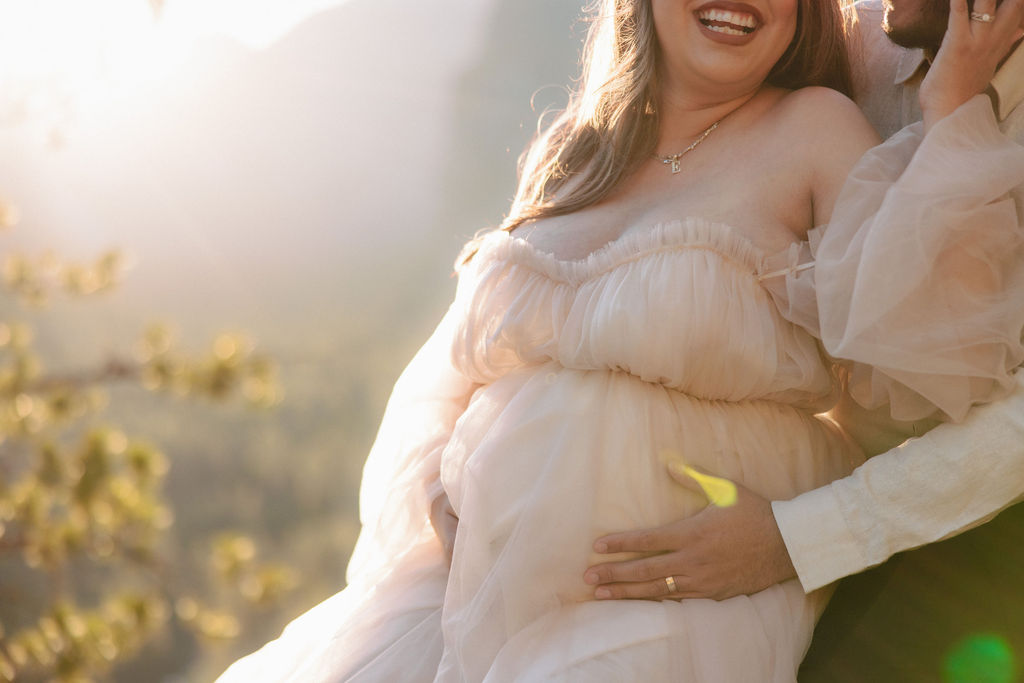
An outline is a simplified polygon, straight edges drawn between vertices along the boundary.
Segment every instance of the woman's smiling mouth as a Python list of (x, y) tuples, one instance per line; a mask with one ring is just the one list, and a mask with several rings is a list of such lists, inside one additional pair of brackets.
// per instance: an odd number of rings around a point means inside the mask
[(737, 36), (744, 36), (753, 33), (759, 26), (758, 18), (752, 13), (710, 7), (698, 10), (695, 14), (700, 23), (708, 30), (726, 35)]

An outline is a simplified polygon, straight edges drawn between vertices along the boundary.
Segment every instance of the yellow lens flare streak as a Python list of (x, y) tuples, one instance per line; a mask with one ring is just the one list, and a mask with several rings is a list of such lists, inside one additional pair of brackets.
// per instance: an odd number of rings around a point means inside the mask
[(712, 505), (719, 507), (729, 507), (736, 504), (738, 496), (737, 487), (732, 481), (701, 472), (689, 465), (677, 456), (667, 452), (662, 454), (667, 466), (678, 476), (688, 477), (696, 483)]

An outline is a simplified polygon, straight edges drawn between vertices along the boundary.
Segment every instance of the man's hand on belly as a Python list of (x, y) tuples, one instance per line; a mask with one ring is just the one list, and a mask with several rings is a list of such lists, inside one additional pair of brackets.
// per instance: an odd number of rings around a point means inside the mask
[[(725, 507), (710, 504), (696, 515), (655, 528), (613, 534), (596, 539), (594, 550), (601, 554), (625, 552), (660, 553), (646, 558), (600, 564), (588, 568), (584, 575), (584, 582), (595, 587), (595, 599), (663, 599), (708, 598), (720, 600), (743, 594), (750, 594), (797, 576), (775, 521), (769, 501), (736, 483), (736, 503)], [(694, 480), (674, 468), (668, 468), (676, 482), (700, 492), (704, 491)]]

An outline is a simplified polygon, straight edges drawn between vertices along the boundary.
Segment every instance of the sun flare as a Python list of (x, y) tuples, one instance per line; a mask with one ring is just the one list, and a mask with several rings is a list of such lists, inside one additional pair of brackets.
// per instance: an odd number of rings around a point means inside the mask
[(11, 3), (0, 6), (0, 81), (17, 88), (43, 84), (57, 86), (78, 96), (86, 95), (97, 87), (126, 83), (157, 67), (162, 59), (169, 57), (165, 36), (161, 36), (148, 4), (137, 0), (108, 0), (96, 3), (83, 3), (70, 0), (39, 0), (31, 3)]
[(37, 0), (0, 3), (0, 79), (5, 99), (16, 102), (19, 109), (39, 108), (40, 91), (45, 93), (46, 106), (57, 106), (53, 100), (73, 100), (76, 107), (87, 107), (94, 102), (115, 100), (171, 73), (188, 59), (196, 41), (209, 36), (223, 35), (252, 48), (264, 48), (314, 12), (343, 2), (339, 0), (164, 0), (158, 19), (149, 0), (99, 0), (91, 3), (78, 0)]

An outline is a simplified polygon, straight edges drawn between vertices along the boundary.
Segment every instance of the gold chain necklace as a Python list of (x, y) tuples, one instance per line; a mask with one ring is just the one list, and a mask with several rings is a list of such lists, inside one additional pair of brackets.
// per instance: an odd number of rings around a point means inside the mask
[(672, 174), (677, 174), (681, 171), (680, 160), (683, 156), (692, 151), (699, 145), (718, 127), (722, 120), (715, 122), (701, 133), (695, 141), (682, 151), (675, 154), (664, 156), (654, 154), (653, 157), (659, 160), (666, 165), (670, 165)]

